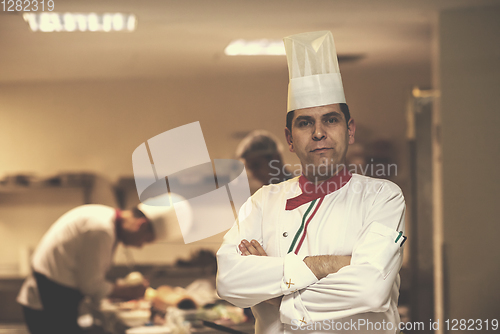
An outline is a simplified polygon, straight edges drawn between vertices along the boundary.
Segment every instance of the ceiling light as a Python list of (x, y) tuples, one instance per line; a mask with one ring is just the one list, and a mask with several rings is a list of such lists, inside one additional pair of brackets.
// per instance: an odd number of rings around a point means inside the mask
[(117, 31), (135, 31), (137, 24), (136, 16), (132, 14), (114, 13), (106, 13), (102, 14), (90, 13), (65, 13), (43, 12), (41, 13), (27, 13), (23, 14), (23, 18), (29, 25), (32, 31), (51, 32), (63, 32), (86, 31), (97, 32), (102, 31), (106, 32)]
[(239, 56), (246, 55), (244, 56), (255, 55), (286, 55), (285, 51), (284, 44), (282, 40), (275, 40), (263, 39), (259, 40), (247, 41), (242, 39), (238, 39), (233, 41), (226, 47), (224, 51), (226, 55), (231, 56)]

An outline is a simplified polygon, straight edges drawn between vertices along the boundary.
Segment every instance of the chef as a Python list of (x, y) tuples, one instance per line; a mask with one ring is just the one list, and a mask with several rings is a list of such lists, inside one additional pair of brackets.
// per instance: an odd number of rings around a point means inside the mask
[(400, 282), (399, 275), (403, 251), (405, 202), (400, 188), (392, 182), (349, 173), (345, 165), (347, 146), (354, 143), (355, 127), (345, 100), (333, 38), (330, 32), (323, 31), (293, 35), (284, 39), (289, 70), (288, 110), (285, 133), (289, 148), (301, 160), (302, 176), (279, 184), (264, 186), (248, 199), (239, 212), (238, 220), (225, 236), (223, 244), (217, 254), (218, 263), (217, 290), (221, 297), (239, 307), (251, 307), (256, 318), (256, 334), (295, 333), (398, 333), (399, 317), (397, 309)]
[(27, 325), (31, 333), (71, 334), (81, 332), (77, 323), (78, 307), (84, 296), (90, 296), (95, 303), (104, 297), (119, 298), (127, 300), (142, 297), (148, 284), (146, 281), (133, 286), (113, 284), (105, 280), (105, 276), (110, 266), (118, 241), (127, 246), (140, 247), (147, 243), (165, 240), (179, 229), (175, 212), (169, 201), (168, 193), (150, 200), (149, 205), (141, 203), (133, 209), (123, 211), (102, 205), (83, 205), (69, 211), (59, 218), (43, 236), (32, 257), (32, 275), (27, 278), (22, 287), (17, 300), (22, 305)]

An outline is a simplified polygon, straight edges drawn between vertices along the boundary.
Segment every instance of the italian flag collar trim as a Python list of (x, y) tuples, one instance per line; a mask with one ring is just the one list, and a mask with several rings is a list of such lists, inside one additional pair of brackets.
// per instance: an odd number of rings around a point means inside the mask
[(286, 203), (286, 210), (292, 210), (302, 205), (312, 201), (316, 199), (321, 198), (342, 188), (351, 178), (352, 174), (347, 171), (343, 170), (335, 175), (329, 179), (317, 185), (310, 181), (302, 174), (299, 178), (299, 185), (302, 191), (300, 195), (293, 198), (288, 199)]

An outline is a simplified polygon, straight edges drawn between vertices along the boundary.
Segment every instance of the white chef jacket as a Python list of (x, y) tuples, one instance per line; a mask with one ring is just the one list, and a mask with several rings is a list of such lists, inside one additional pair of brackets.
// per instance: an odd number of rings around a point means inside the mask
[[(239, 213), (239, 219), (225, 236), (223, 244), (217, 254), (218, 264), (217, 289), (220, 297), (239, 307), (251, 307), (256, 319), (256, 334), (299, 333), (398, 333), (399, 317), (397, 306), (400, 285), (399, 274), (403, 256), (405, 203), (400, 187), (389, 181), (353, 174), (351, 179), (344, 185), (334, 184), (333, 191), (313, 202), (306, 203), (292, 210), (286, 210), (287, 200), (303, 194), (297, 178), (282, 183), (261, 188), (243, 205)], [(303, 257), (316, 255), (351, 255), (351, 264), (319, 281), (303, 261)], [(238, 246), (242, 239), (250, 240), (255, 239), (262, 245), (268, 256), (242, 256)], [(261, 302), (284, 295), (280, 307)], [(301, 249), (289, 252), (293, 239), (302, 240)], [(309, 225), (300, 227), (309, 220)]]
[[(45, 234), (33, 254), (32, 263), (33, 270), (44, 275), (49, 279), (64, 286), (79, 290), (83, 295), (90, 296), (96, 303), (111, 292), (113, 285), (105, 280), (105, 276), (111, 264), (116, 244), (115, 220), (116, 212), (114, 208), (102, 205), (84, 205), (71, 210), (58, 219)], [(31, 274), (25, 281), (17, 298), (19, 303), (30, 308), (39, 310), (43, 309), (35, 278)]]

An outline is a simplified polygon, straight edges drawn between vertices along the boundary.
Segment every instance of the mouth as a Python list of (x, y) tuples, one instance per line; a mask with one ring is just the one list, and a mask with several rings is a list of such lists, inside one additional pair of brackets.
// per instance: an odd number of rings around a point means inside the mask
[(329, 150), (332, 150), (332, 148), (317, 148), (310, 151), (312, 153), (323, 153)]

